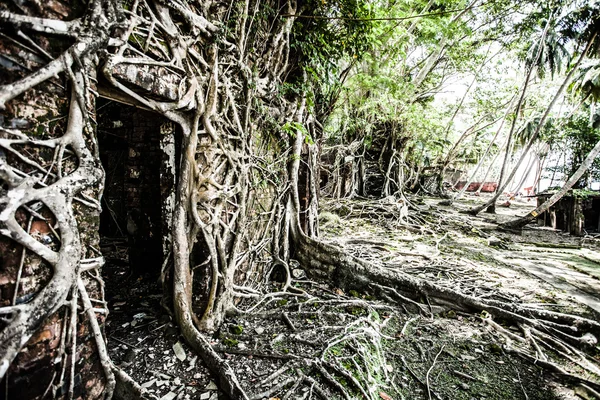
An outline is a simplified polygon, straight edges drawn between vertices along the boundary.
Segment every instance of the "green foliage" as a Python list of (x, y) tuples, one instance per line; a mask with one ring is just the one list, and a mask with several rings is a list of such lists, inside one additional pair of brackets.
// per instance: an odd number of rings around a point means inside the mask
[(600, 60), (591, 60), (581, 67), (577, 73), (570, 87), (570, 90), (575, 93), (579, 93), (581, 97), (590, 99), (597, 102), (600, 98)]
[(355, 316), (360, 316), (365, 315), (368, 313), (361, 307), (355, 306), (357, 307), (350, 307), (349, 310), (351, 314)]
[(243, 327), (240, 325), (231, 325), (229, 329), (230, 333), (237, 335), (238, 335), (242, 334), (243, 330)]
[(572, 192), (573, 197), (582, 199), (586, 199), (590, 197), (591, 196), (597, 196), (598, 192), (590, 190), (584, 189), (573, 189)]
[[(474, 132), (451, 154), (459, 168), (477, 163), (484, 153), (493, 157), (500, 149), (513, 122), (517, 125), (514, 154), (530, 140), (538, 125), (542, 114), (572, 63), (599, 27), (600, 5), (582, 0), (553, 0), (545, 2), (530, 0), (497, 0), (476, 5), (464, 0), (401, 0), (393, 3), (359, 0), (310, 0), (305, 3), (303, 15), (310, 18), (299, 18), (294, 25), (292, 45), (304, 57), (301, 66), (281, 87), (282, 96), (295, 96), (306, 92), (309, 109), (324, 128), (325, 142), (329, 145), (351, 145), (357, 154), (382, 150), (389, 143), (393, 143), (403, 163), (413, 168), (439, 165), (447, 156), (459, 137), (472, 125)], [(542, 128), (539, 140), (576, 146), (568, 169), (572, 169), (593, 140), (582, 126), (567, 127), (568, 136), (556, 128), (563, 125), (561, 112), (554, 111)], [(571, 89), (593, 102), (600, 97), (600, 68), (597, 62), (586, 62), (575, 78)], [(524, 104), (517, 116), (514, 110), (516, 102), (509, 102), (521, 91), (524, 72), (529, 67), (535, 68), (535, 77), (528, 87)], [(298, 125), (286, 124), (281, 129), (292, 137), (303, 133), (309, 143), (322, 137), (311, 138)], [(459, 94), (444, 101), (443, 94), (449, 85), (468, 91), (458, 105)], [(488, 144), (495, 135), (504, 114), (507, 116), (495, 145), (487, 152)], [(589, 55), (598, 55), (600, 42), (598, 38)], [(423, 13), (419, 18), (403, 19)]]
[[(561, 153), (564, 157), (565, 162), (558, 165), (549, 167), (550, 173), (558, 172), (567, 176), (571, 176), (579, 167), (588, 154), (600, 139), (600, 128), (594, 125), (594, 120), (589, 118), (589, 111), (583, 106), (579, 111), (565, 117), (555, 119), (551, 125), (545, 129), (543, 139), (550, 144), (551, 148), (556, 152)], [(575, 189), (585, 188), (591, 180), (596, 180), (600, 179), (600, 159), (596, 159), (588, 170), (574, 186)]]
[(302, 135), (306, 144), (315, 144), (310, 134), (303, 124), (296, 122), (286, 122), (281, 128), (282, 130), (293, 138), (297, 138), (297, 135)]
[[(593, 127), (590, 123), (588, 116), (583, 113), (579, 113), (571, 117), (561, 128), (563, 148), (569, 149), (570, 155), (569, 159), (565, 167), (565, 173), (570, 176), (576, 171), (591, 150), (600, 139), (600, 129)], [(579, 188), (585, 187), (588, 179), (592, 177), (596, 179), (600, 179), (600, 159), (596, 159), (590, 169), (574, 187)]]
[(223, 338), (222, 341), (223, 345), (224, 345), (228, 347), (234, 347), (238, 345), (239, 343), (239, 341), (235, 339), (225, 337), (227, 338)]
[(286, 299), (280, 299), (282, 300), (278, 300), (277, 303), (278, 306), (284, 306), (288, 304), (288, 300)]
[(358, 59), (371, 45), (370, 36), (373, 32), (374, 22), (369, 20), (375, 16), (374, 11), (376, 3), (360, 0), (309, 0), (303, 6), (307, 10), (306, 17), (297, 21), (292, 32), (293, 38), (292, 42), (294, 47), (298, 48), (308, 61), (305, 67), (306, 71), (312, 74), (314, 79), (318, 80), (326, 78), (323, 73), (331, 72), (332, 68), (336, 69), (334, 62), (348, 56)]

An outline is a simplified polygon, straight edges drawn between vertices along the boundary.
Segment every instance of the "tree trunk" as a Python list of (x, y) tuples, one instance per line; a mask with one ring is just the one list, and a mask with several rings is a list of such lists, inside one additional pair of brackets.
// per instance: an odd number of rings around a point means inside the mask
[(551, 19), (548, 19), (538, 45), (538, 50), (535, 58), (532, 62), (532, 64), (527, 73), (521, 91), (521, 95), (518, 101), (514, 119), (513, 119), (506, 143), (506, 151), (500, 172), (500, 176), (498, 182), (498, 186), (495, 194), (491, 200), (483, 206), (476, 208), (477, 212), (473, 210), (471, 212), (475, 215), (487, 207), (488, 212), (495, 212), (495, 203), (497, 199), (503, 191), (503, 180), (508, 161), (511, 153), (511, 144), (516, 125), (525, 97), (526, 92), (532, 72), (542, 53), (542, 46), (551, 23)]
[[(490, 207), (495, 210), (495, 204), (498, 198), (503, 192), (512, 180), (523, 160), (537, 139), (549, 115), (557, 100), (558, 100), (569, 83), (573, 75), (585, 57), (591, 47), (596, 35), (595, 33), (589, 40), (584, 50), (575, 64), (564, 79), (560, 87), (550, 103), (547, 107), (534, 132), (517, 163), (504, 183), (500, 181), (498, 191), (486, 204), (474, 208), (469, 211), (469, 214), (476, 215), (486, 208)], [(508, 153), (503, 164), (503, 170), (507, 162)], [(509, 141), (511, 136), (509, 135)]]
[[(445, 171), (452, 159), (452, 158), (458, 147), (470, 134), (475, 133), (489, 126), (490, 124), (476, 130), (475, 129), (479, 122), (485, 118), (485, 115), (468, 129), (464, 131), (457, 141), (449, 151), (440, 168), (437, 179), (438, 183), (438, 189), (439, 193), (444, 193), (443, 184)], [(445, 130), (444, 139), (447, 139), (449, 133), (452, 127), (453, 123), (470, 91), (477, 81), (478, 76), (483, 68), (497, 53), (488, 59), (487, 56), (491, 48), (491, 44), (488, 48), (484, 59), (475, 73), (471, 82), (455, 109), (450, 120), (447, 124)]]
[(532, 170), (535, 163), (538, 158), (534, 151), (530, 153), (530, 159), (521, 178), (513, 188), (512, 186), (510, 192), (517, 193), (521, 188), (531, 173)]
[[(487, 147), (484, 153), (481, 157), (475, 169), (471, 175), (465, 186), (452, 200), (453, 202), (463, 196), (466, 190), (470, 184), (475, 178), (484, 161), (491, 150), (493, 145), (497, 139), (501, 131), (512, 108), (516, 95), (515, 93), (511, 98), (501, 120), (501, 122), (496, 131), (493, 137)], [(489, 173), (489, 168), (482, 182), (484, 183), (486, 178)], [(497, 156), (495, 156), (490, 166), (495, 162)], [(481, 184), (479, 191), (482, 186)]]

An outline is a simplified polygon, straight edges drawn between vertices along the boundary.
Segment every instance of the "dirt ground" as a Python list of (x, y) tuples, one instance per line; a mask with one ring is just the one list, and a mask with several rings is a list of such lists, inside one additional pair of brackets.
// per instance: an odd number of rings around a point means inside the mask
[[(228, 360), (251, 399), (365, 398), (370, 399), (586, 399), (595, 396), (584, 384), (568, 382), (510, 348), (520, 349), (522, 328), (493, 319), (486, 313), (466, 313), (453, 309), (452, 304), (433, 304), (422, 298), (423, 309), (397, 301), (395, 294), (374, 286), (370, 292), (343, 291), (324, 282), (309, 281), (301, 265), (293, 265), (294, 285), (291, 291), (282, 292), (282, 283), (272, 280), (254, 288), (237, 305), (238, 311), (210, 338), (214, 348)], [(391, 208), (385, 199), (379, 202), (355, 200), (332, 201), (322, 205), (321, 238), (380, 268), (394, 269), (473, 296), (523, 304), (529, 307), (580, 315), (595, 320), (600, 319), (600, 244), (594, 239), (574, 237), (545, 228), (530, 225), (520, 234), (496, 231), (496, 222), (526, 213), (533, 206), (525, 202), (498, 209), (498, 215), (468, 216), (459, 212), (480, 199), (464, 201), (452, 207), (439, 206), (439, 199), (412, 199), (419, 211), (400, 217), (380, 211)], [(107, 326), (111, 357), (147, 390), (147, 396), (164, 400), (224, 398), (203, 364), (183, 342), (168, 313), (160, 306), (161, 290), (154, 281), (124, 279), (126, 252), (114, 245), (106, 270), (107, 292), (111, 308)], [(550, 339), (537, 341), (535, 357), (554, 362), (569, 372), (596, 383), (600, 378), (600, 348), (593, 343), (585, 356), (573, 350), (567, 359)]]

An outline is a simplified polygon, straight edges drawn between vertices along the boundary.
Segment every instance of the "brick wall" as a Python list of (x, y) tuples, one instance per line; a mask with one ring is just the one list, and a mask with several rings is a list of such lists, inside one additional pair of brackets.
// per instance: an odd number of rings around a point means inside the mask
[[(45, 392), (52, 393), (51, 383), (59, 384), (62, 367), (75, 363), (74, 399), (97, 399), (102, 397), (105, 382), (96, 351), (96, 344), (84, 314), (78, 314), (77, 345), (74, 355), (68, 347), (65, 357), (59, 357), (61, 337), (64, 329), (64, 317), (69, 311), (67, 307), (63, 307), (54, 314), (48, 317), (37, 333), (33, 335), (12, 363), (0, 385), (0, 399), (42, 399)], [(44, 139), (57, 138), (64, 134), (67, 121), (69, 86), (65, 75), (61, 74), (35, 87), (7, 104), (6, 109), (0, 112), (0, 127), (7, 129), (17, 129), (31, 138)], [(0, 306), (30, 301), (47, 282), (52, 273), (50, 267), (31, 252), (23, 252), (23, 248), (9, 238), (0, 235)], [(3, 34), (0, 38), (0, 54), (2, 58), (0, 65), (0, 84), (15, 82), (46, 64), (48, 60), (44, 55), (28, 46), (17, 32), (3, 25)], [(80, 3), (54, 0), (46, 1), (36, 0), (25, 2), (1, 2), (0, 8), (39, 17), (64, 19), (69, 20), (80, 16), (72, 9), (83, 10)], [(73, 208), (79, 228), (84, 258), (98, 256), (92, 248), (99, 248), (99, 212), (74, 202)], [(69, 38), (49, 37), (26, 30), (27, 35), (42, 49), (53, 57), (58, 57), (70, 44)], [(47, 169), (51, 169), (54, 151), (46, 151), (39, 146), (29, 145), (25, 150), (28, 157)], [(53, 247), (53, 236), (47, 232), (47, 224), (34, 217), (30, 231), (31, 235)], [(101, 300), (102, 296), (98, 282), (83, 276), (90, 297)], [(13, 156), (2, 152), (8, 164), (28, 172), (28, 167)], [(27, 230), (30, 215), (24, 210), (19, 210), (16, 216), (22, 227)], [(58, 399), (66, 396), (69, 383), (67, 378), (65, 385), (55, 387)], [(43, 206), (37, 211), (53, 225), (54, 216)], [(67, 173), (76, 167), (76, 160), (66, 161), (63, 173)], [(98, 198), (99, 187), (86, 190), (85, 194), (93, 198)], [(15, 138), (6, 131), (0, 130), (0, 137)], [(16, 281), (21, 268), (19, 288), (15, 296)], [(98, 322), (103, 325), (103, 315), (98, 315)], [(0, 181), (0, 197), (5, 194)], [(94, 138), (88, 137), (88, 143), (92, 143)], [(0, 330), (5, 326), (0, 321)]]

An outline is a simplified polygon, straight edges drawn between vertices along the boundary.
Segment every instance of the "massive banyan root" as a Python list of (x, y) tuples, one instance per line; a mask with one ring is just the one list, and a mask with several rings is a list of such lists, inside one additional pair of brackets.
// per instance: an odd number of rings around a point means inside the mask
[(499, 318), (516, 323), (522, 323), (543, 331), (550, 331), (559, 335), (563, 339), (584, 346), (594, 340), (587, 333), (600, 337), (600, 322), (573, 315), (525, 307), (518, 304), (487, 299), (482, 299), (411, 276), (401, 272), (370, 264), (343, 252), (335, 246), (312, 239), (302, 234), (295, 234), (296, 258), (306, 267), (309, 274), (318, 275), (319, 273), (328, 275), (336, 285), (344, 289), (368, 290), (374, 284), (392, 288), (412, 299), (428, 298), (432, 302), (447, 305), (467, 311), (485, 311)]

